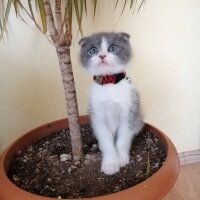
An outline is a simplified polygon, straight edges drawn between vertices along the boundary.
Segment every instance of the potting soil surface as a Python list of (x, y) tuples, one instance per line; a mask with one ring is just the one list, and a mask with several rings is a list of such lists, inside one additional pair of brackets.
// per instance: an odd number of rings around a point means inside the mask
[(84, 147), (84, 158), (80, 161), (73, 161), (71, 153), (71, 148), (69, 130), (63, 130), (59, 132), (53, 133), (47, 137), (42, 139), (35, 143), (28, 146), (24, 149), (18, 152), (13, 158), (11, 162), (8, 174), (9, 178), (19, 187), (32, 193), (44, 196), (60, 198), (84, 198), (98, 196), (112, 193), (120, 191), (135, 185), (143, 181), (157, 171), (163, 164), (166, 158), (166, 151), (161, 141), (153, 134), (151, 130), (144, 128), (139, 135), (135, 137), (132, 143), (132, 147), (130, 153), (130, 164), (120, 169), (120, 172), (110, 176), (106, 175), (100, 171), (101, 155), (96, 141), (89, 125), (81, 125), (81, 131)]

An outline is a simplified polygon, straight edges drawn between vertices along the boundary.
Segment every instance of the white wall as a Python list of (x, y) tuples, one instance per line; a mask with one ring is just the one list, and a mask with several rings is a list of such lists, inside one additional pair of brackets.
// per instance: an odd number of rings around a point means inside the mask
[[(163, 130), (174, 142), (179, 152), (200, 149), (200, 31), (200, 0), (147, 0), (139, 13), (134, 14), (127, 8), (117, 24), (122, 6), (118, 6), (115, 12), (112, 11), (115, 1), (101, 0), (98, 5), (96, 18), (92, 20), (92, 5), (88, 8), (91, 12), (84, 20), (84, 35), (99, 31), (123, 31), (128, 32), (131, 36), (131, 41), (134, 51), (134, 55), (127, 74), (135, 81), (140, 93), (145, 120)], [(53, 47), (44, 36), (35, 30), (34, 26), (29, 27), (25, 24), (16, 20), (13, 12), (9, 22), (10, 36), (0, 43), (0, 150), (5, 148), (8, 144), (21, 134), (30, 129), (47, 122), (65, 117), (65, 107), (64, 98), (58, 63), (55, 51)], [(87, 89), (92, 81), (92, 79), (82, 68), (79, 63), (78, 56), (79, 47), (77, 43), (80, 38), (80, 35), (74, 42), (72, 48), (72, 59), (79, 102), (80, 114), (87, 114)], [(75, 27), (74, 33), (76, 36), (77, 32)]]

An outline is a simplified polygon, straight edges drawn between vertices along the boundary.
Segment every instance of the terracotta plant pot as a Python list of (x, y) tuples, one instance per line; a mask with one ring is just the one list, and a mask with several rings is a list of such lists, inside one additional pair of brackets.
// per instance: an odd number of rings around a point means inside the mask
[[(166, 160), (164, 164), (159, 170), (146, 180), (136, 185), (135, 186), (119, 192), (103, 196), (88, 198), (91, 200), (149, 200), (160, 200), (168, 193), (175, 183), (177, 179), (179, 172), (179, 161), (177, 152), (174, 146), (167, 136), (164, 135), (161, 131), (150, 125), (146, 124), (145, 126), (153, 131), (161, 140), (165, 146), (167, 151), (167, 156)], [(57, 198), (44, 197), (30, 193), (18, 187), (8, 179), (7, 174), (8, 169), (13, 155), (14, 154), (26, 146), (48, 135), (52, 132), (61, 130), (67, 128), (68, 124), (66, 119), (62, 119), (48, 124), (46, 124), (27, 133), (21, 137), (8, 147), (2, 155), (0, 159), (0, 200), (52, 200)], [(80, 117), (80, 124), (89, 124), (88, 116)]]

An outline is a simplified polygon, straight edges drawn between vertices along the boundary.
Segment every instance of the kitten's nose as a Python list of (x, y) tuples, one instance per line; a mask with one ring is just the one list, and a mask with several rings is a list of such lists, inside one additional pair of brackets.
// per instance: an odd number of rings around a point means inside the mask
[(99, 55), (99, 59), (100, 57), (102, 60), (107, 56), (105, 55)]

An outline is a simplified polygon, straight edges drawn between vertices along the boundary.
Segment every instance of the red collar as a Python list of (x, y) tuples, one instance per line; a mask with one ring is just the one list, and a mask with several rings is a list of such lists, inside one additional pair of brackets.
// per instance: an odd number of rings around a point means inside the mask
[(94, 76), (93, 78), (95, 82), (101, 85), (108, 84), (115, 84), (119, 82), (126, 77), (126, 73), (124, 72), (120, 73), (111, 75), (106, 75)]

